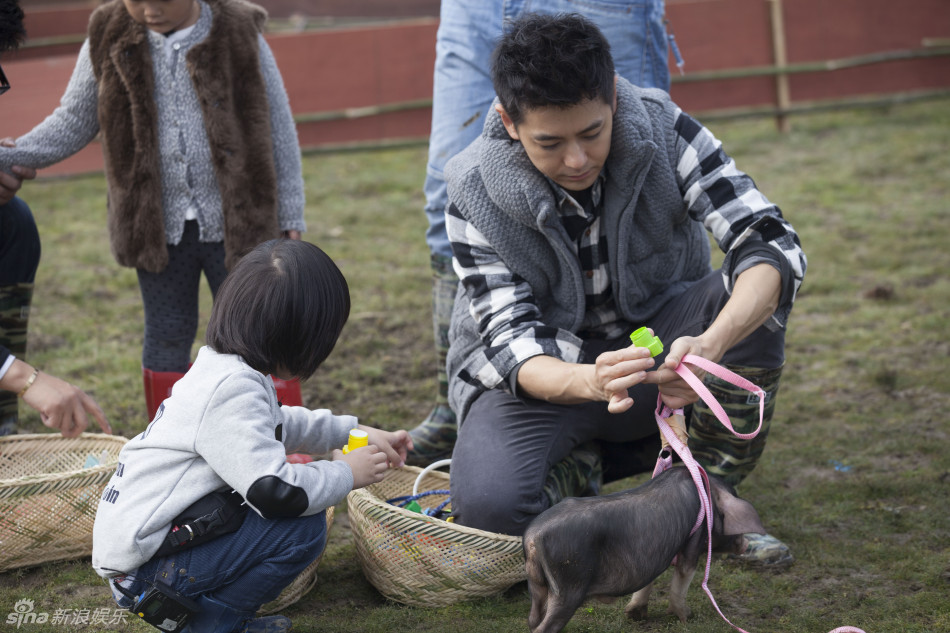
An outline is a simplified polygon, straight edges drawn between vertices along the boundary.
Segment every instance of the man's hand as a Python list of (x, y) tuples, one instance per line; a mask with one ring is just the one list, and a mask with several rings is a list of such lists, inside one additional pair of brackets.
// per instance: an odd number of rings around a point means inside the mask
[[(658, 385), (665, 404), (670, 408), (677, 409), (698, 400), (698, 396), (674, 370), (688, 353), (716, 363), (720, 361), (728, 350), (763, 324), (776, 311), (781, 292), (781, 274), (770, 264), (758, 264), (746, 270), (738, 276), (730, 298), (712, 324), (698, 337), (685, 336), (674, 341), (663, 365), (655, 372), (651, 372), (645, 382)], [(691, 371), (701, 378), (705, 372), (690, 366)]]
[[(650, 373), (644, 381), (651, 384), (657, 384), (664, 403), (672, 409), (682, 408), (698, 400), (698, 395), (675, 370), (680, 364), (683, 358), (688, 354), (705, 358), (714, 362), (718, 361), (722, 353), (713, 349), (699, 337), (686, 336), (675, 340), (672, 344), (664, 362), (656, 371)], [(688, 369), (698, 376), (701, 380), (706, 373), (702, 370), (688, 365)]]
[(528, 396), (557, 404), (574, 404), (603, 401), (608, 403), (608, 410), (613, 413), (620, 413), (632, 407), (633, 401), (627, 394), (627, 389), (643, 381), (647, 370), (653, 367), (655, 361), (651, 358), (648, 350), (631, 346), (625, 349), (602, 353), (593, 364), (569, 363), (550, 356), (541, 355), (532, 357), (525, 361), (518, 373), (518, 387)]
[(644, 381), (647, 376), (647, 372), (655, 363), (648, 350), (645, 348), (632, 346), (620, 350), (604, 353), (598, 356), (595, 362), (595, 387), (601, 394), (601, 399), (608, 401), (608, 411), (612, 413), (621, 413), (628, 410), (634, 404), (634, 400), (628, 394), (628, 389)]
[[(0, 205), (6, 204), (14, 197), (21, 187), (23, 180), (34, 179), (37, 173), (35, 169), (27, 168), (18, 166), (14, 166), (12, 175), (0, 170)], [(15, 142), (11, 137), (0, 139), (0, 146), (5, 147), (15, 147)]]

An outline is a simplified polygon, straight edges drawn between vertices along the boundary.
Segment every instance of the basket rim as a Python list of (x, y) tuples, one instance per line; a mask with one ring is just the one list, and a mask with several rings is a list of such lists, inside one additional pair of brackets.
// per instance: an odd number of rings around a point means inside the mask
[[(74, 477), (78, 475), (93, 475), (112, 470), (116, 467), (114, 463), (107, 463), (87, 468), (81, 468), (55, 473), (27, 475), (13, 478), (0, 479), (0, 488), (8, 488), (22, 485), (44, 482), (53, 482)], [(51, 441), (61, 440), (74, 442), (78, 440), (88, 440), (113, 442), (121, 446), (125, 445), (129, 440), (123, 436), (100, 433), (83, 433), (74, 438), (66, 438), (57, 433), (39, 433), (35, 434), (19, 434), (0, 437), (0, 450), (2, 450), (5, 444), (34, 440)]]
[(84, 431), (75, 437), (65, 437), (58, 431), (51, 431), (44, 433), (16, 433), (0, 437), (0, 443), (19, 440), (54, 439), (58, 439), (64, 442), (86, 439), (122, 439), (126, 441), (129, 439), (123, 435), (117, 435), (113, 433), (92, 433)]
[(15, 434), (0, 437), (0, 444), (5, 443), (12, 443), (16, 441), (21, 441), (42, 439), (46, 440), (73, 441), (87, 439), (103, 440), (127, 442), (130, 439), (121, 435), (84, 432), (77, 436), (72, 438), (64, 437), (58, 432), (47, 432), (45, 433)]
[[(391, 504), (368, 490), (373, 485), (351, 491), (348, 496), (353, 496), (355, 500), (364, 500), (370, 504), (409, 519), (416, 519), (432, 525), (461, 533), (484, 538), (501, 542), (505, 541), (519, 544), (523, 541), (522, 537), (478, 529), (447, 521), (409, 510)], [(418, 467), (406, 465), (400, 468), (405, 471), (421, 473), (423, 469)], [(449, 475), (440, 471), (431, 470), (428, 475), (444, 476), (447, 480)], [(354, 509), (348, 499), (348, 512)]]

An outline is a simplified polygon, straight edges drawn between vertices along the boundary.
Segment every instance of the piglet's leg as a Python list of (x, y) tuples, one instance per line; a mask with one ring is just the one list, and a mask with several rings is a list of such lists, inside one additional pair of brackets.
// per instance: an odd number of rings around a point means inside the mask
[(528, 622), (531, 631), (535, 631), (545, 616), (549, 592), (548, 588), (544, 582), (539, 582), (529, 577), (528, 586), (531, 599), (531, 607)]
[(539, 540), (535, 535), (525, 537), (524, 543), (526, 558), (526, 571), (528, 579), (528, 587), (531, 599), (531, 607), (528, 620), (530, 631), (535, 631), (545, 616), (550, 589), (548, 583), (548, 579), (543, 562), (545, 558), (543, 549), (539, 544)]
[(676, 615), (685, 624), (690, 614), (690, 610), (686, 603), (686, 595), (690, 584), (696, 571), (696, 564), (694, 560), (691, 565), (685, 562), (681, 562), (674, 568), (670, 590), (669, 607), (669, 611)]
[(532, 633), (556, 633), (560, 631), (565, 627), (572, 617), (574, 613), (583, 601), (583, 594), (577, 595), (572, 595), (568, 601), (561, 600), (561, 596), (550, 593), (544, 618), (536, 628), (532, 630)]
[(630, 601), (626, 606), (624, 610), (626, 616), (631, 619), (636, 620), (647, 620), (647, 610), (649, 597), (652, 591), (653, 584), (651, 583), (634, 593)]

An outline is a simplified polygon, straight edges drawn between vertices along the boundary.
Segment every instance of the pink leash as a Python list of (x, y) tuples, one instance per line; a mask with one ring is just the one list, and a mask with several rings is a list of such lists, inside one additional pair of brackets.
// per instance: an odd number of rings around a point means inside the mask
[[(694, 390), (727, 429), (740, 439), (752, 439), (759, 433), (764, 419), (765, 391), (744, 378), (725, 368), (704, 358), (687, 354), (675, 370)], [(691, 534), (699, 528), (705, 517), (707, 528), (707, 559), (702, 588), (723, 620), (742, 633), (749, 633), (732, 623), (722, 612), (708, 587), (712, 553), (712, 524), (713, 518), (707, 474), (692, 456), (688, 448), (678, 437), (666, 420), (673, 414), (683, 415), (682, 409), (673, 410), (662, 403), (662, 397), (658, 397), (655, 417), (660, 431), (670, 446), (679, 456), (692, 477), (700, 499), (700, 510)], [(736, 432), (724, 410), (700, 379), (687, 368), (686, 364), (694, 365), (736, 386), (758, 395), (760, 419), (758, 427), (753, 432), (745, 434)], [(654, 472), (653, 477), (672, 466), (672, 453), (661, 449)], [(829, 633), (865, 633), (861, 628), (846, 626), (834, 629)]]

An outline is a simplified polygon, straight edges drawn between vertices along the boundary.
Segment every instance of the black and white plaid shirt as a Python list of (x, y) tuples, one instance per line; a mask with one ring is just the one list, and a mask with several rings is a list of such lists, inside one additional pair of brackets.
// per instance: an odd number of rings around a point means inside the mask
[[(570, 363), (581, 362), (583, 340), (593, 338), (615, 338), (623, 335), (636, 325), (624, 322), (612, 296), (607, 247), (598, 212), (603, 207), (604, 172), (591, 188), (589, 201), (580, 193), (577, 200), (551, 181), (561, 220), (575, 247), (579, 267), (584, 271), (586, 307), (582, 326), (576, 334), (545, 324), (528, 283), (507, 266), (482, 233), (464, 218), (451, 199), (446, 214), (446, 228), (454, 251), (453, 265), (470, 299), (470, 313), (485, 343), (482, 365), (466, 372), (465, 380), (484, 389), (496, 388), (519, 364), (536, 355), (549, 355)], [(771, 209), (777, 214), (772, 229), (764, 237), (768, 246), (747, 257), (743, 255), (726, 284), (730, 289), (739, 273), (760, 262), (770, 262), (786, 274), (779, 310), (772, 318), (780, 327), (804, 275), (805, 260), (794, 231), (777, 210), (722, 149), (720, 141), (706, 128), (677, 108), (674, 120), (677, 183), (687, 209), (701, 218), (706, 228), (719, 245), (728, 248), (728, 241), (748, 230), (750, 214)]]
[(611, 282), (608, 272), (608, 252), (606, 240), (602, 233), (600, 216), (604, 176), (603, 172), (590, 189), (580, 192), (568, 192), (550, 180), (562, 223), (576, 249), (579, 265), (584, 274), (586, 309), (584, 320), (578, 335), (584, 338), (614, 339), (624, 335), (631, 325), (621, 320), (613, 299)]

